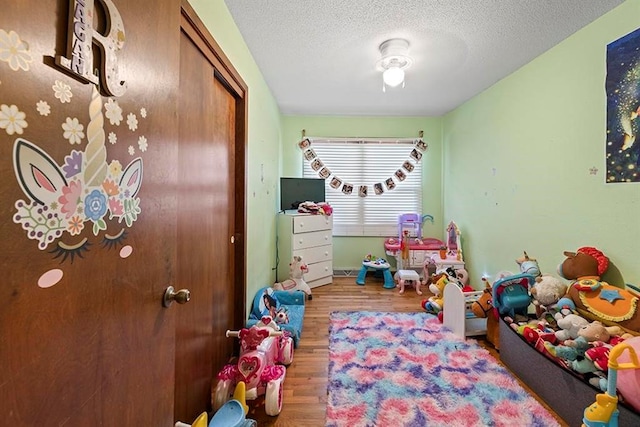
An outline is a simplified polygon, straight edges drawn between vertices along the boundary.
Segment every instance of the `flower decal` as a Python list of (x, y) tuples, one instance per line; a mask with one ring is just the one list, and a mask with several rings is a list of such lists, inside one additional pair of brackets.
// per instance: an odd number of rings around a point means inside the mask
[(79, 216), (75, 216), (69, 220), (68, 226), (68, 230), (71, 235), (77, 235), (81, 233), (84, 228), (84, 220)]
[(117, 136), (114, 132), (110, 132), (108, 135), (108, 139), (111, 145), (112, 143), (112, 145), (116, 144), (117, 140)]
[(58, 202), (62, 205), (60, 209), (62, 213), (66, 214), (67, 219), (77, 212), (76, 211), (78, 203), (81, 199), (82, 191), (82, 183), (74, 180), (70, 182), (68, 186), (62, 188), (62, 195), (58, 198)]
[(140, 136), (138, 140), (138, 146), (141, 152), (146, 152), (148, 145), (147, 138), (144, 136)]
[(111, 98), (109, 98), (105, 104), (105, 116), (110, 120), (110, 124), (118, 126), (123, 119), (122, 109), (119, 105), (118, 102)]
[(57, 79), (52, 87), (54, 94), (55, 98), (59, 99), (61, 103), (69, 103), (73, 95), (70, 86), (58, 80)]
[(127, 116), (127, 124), (130, 130), (132, 131), (136, 131), (138, 126), (138, 121), (136, 115), (132, 113), (129, 113)]
[(97, 189), (94, 189), (85, 199), (85, 215), (94, 223), (93, 230), (94, 235), (98, 234), (99, 230), (106, 230), (106, 223), (103, 218), (107, 211), (107, 198), (104, 193)]
[(3, 103), (0, 107), (0, 128), (6, 130), (7, 134), (11, 135), (15, 134), (22, 134), (24, 129), (29, 125), (25, 120), (26, 116), (24, 112), (19, 111), (16, 105), (8, 106)]
[(50, 113), (51, 109), (49, 105), (46, 101), (41, 100), (39, 101), (38, 101), (36, 105), (36, 109), (40, 115), (44, 116), (48, 116)]
[(128, 148), (128, 152), (132, 157), (135, 153), (135, 148), (133, 146), (129, 146)]
[(65, 164), (62, 169), (65, 173), (65, 178), (70, 178), (76, 175), (81, 172), (82, 168), (83, 153), (81, 151), (73, 150), (70, 155), (65, 156)]
[(70, 144), (79, 144), (84, 137), (84, 125), (80, 124), (77, 118), (70, 119), (72, 118), (67, 117), (66, 122), (62, 124), (63, 131), (63, 137), (68, 140)]
[(5, 30), (0, 29), (0, 60), (8, 63), (10, 68), (15, 71), (21, 69), (28, 72), (32, 59), (28, 43), (20, 39), (19, 35), (15, 32), (11, 30), (8, 34)]
[(147, 116), (147, 111), (143, 106), (140, 110), (140, 115), (142, 118), (146, 118)]
[(122, 167), (121, 163), (117, 160), (112, 160), (112, 161), (109, 166), (109, 171), (113, 177), (121, 176), (120, 175), (122, 171)]

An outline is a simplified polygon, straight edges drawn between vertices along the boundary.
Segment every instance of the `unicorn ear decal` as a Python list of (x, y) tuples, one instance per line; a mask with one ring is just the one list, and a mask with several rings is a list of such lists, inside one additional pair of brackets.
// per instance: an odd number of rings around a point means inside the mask
[(44, 205), (48, 205), (57, 199), (62, 188), (67, 186), (67, 182), (62, 173), (61, 169), (53, 160), (50, 156), (35, 145), (23, 139), (19, 138), (15, 141), (14, 148), (14, 170), (19, 183), (24, 193), (34, 201)]
[(141, 212), (140, 199), (136, 197), (140, 189), (143, 175), (143, 163), (141, 158), (134, 159), (123, 171), (117, 161), (112, 162), (111, 168), (103, 161), (104, 166), (96, 165), (105, 172), (99, 179), (94, 179), (99, 175), (83, 173), (88, 169), (95, 170), (95, 156), (89, 157), (86, 152), (73, 150), (65, 159), (65, 164), (61, 167), (43, 150), (33, 143), (20, 138), (14, 143), (14, 170), (18, 181), (29, 201), (19, 200), (15, 204), (17, 212), (12, 219), (27, 231), (27, 237), (39, 241), (38, 247), (42, 250), (66, 232), (72, 235), (79, 235), (85, 227), (85, 222), (91, 221), (93, 234), (97, 235), (102, 230), (107, 230), (106, 215), (111, 219), (116, 218), (120, 224), (124, 220), (127, 227), (131, 227)]
[(124, 189), (130, 193), (130, 197), (135, 197), (139, 191), (142, 181), (143, 167), (142, 158), (137, 158), (128, 165), (124, 171), (119, 183), (120, 187)]

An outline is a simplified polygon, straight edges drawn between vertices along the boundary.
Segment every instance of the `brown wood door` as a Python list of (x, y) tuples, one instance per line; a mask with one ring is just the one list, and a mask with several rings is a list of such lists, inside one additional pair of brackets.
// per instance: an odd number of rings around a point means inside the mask
[(176, 307), (175, 419), (190, 421), (205, 409), (210, 410), (211, 385), (218, 371), (232, 355), (236, 342), (224, 336), (226, 330), (240, 327), (244, 313), (244, 276), (235, 274), (237, 261), (244, 270), (243, 244), (237, 237), (243, 235), (244, 218), (236, 219), (237, 208), (243, 213), (244, 199), (244, 179), (237, 180), (237, 175), (244, 176), (244, 162), (236, 163), (238, 159), (244, 159), (244, 146), (242, 140), (244, 125), (242, 121), (244, 101), (239, 102), (238, 92), (224, 80), (225, 66), (216, 59), (216, 47), (190, 9), (184, 9), (180, 44), (180, 93), (178, 105), (179, 132), (178, 181), (178, 264), (176, 286), (191, 290), (191, 301), (183, 307)]
[[(95, 6), (94, 29), (102, 32), (118, 27), (117, 20), (105, 25), (105, 7), (116, 8), (125, 28), (114, 37), (123, 43), (113, 64), (128, 87), (120, 96), (98, 95), (94, 85), (69, 74), (54, 64), (54, 56), (66, 54), (68, 1), (23, 0), (4, 4), (0, 16), (1, 49), (6, 53), (6, 40), (15, 50), (11, 60), (0, 60), (0, 269), (3, 278), (0, 294), (0, 424), (16, 426), (172, 426), (174, 398), (176, 310), (163, 308), (161, 302), (164, 289), (175, 282), (176, 260), (178, 127), (175, 123), (179, 72), (179, 0), (135, 1), (77, 1), (77, 7)], [(90, 37), (91, 18), (84, 21), (84, 35)]]

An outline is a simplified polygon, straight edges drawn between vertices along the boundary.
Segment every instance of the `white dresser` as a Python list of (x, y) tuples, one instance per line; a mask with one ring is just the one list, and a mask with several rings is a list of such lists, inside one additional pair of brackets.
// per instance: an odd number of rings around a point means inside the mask
[(304, 274), (304, 279), (311, 288), (331, 283), (333, 279), (332, 250), (332, 216), (304, 214), (293, 211), (278, 214), (277, 224), (278, 230), (278, 250), (279, 262), (277, 272), (277, 281), (281, 282), (289, 278), (289, 264), (294, 255), (301, 256), (303, 261), (307, 264), (309, 271)]

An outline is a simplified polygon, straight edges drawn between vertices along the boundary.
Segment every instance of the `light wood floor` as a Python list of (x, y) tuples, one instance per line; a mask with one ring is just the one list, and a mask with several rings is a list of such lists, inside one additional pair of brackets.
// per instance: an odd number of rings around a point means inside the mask
[[(248, 417), (258, 421), (258, 426), (299, 427), (307, 427), (324, 426), (327, 395), (328, 365), (328, 340), (329, 314), (333, 311), (356, 310), (402, 312), (411, 312), (422, 311), (420, 303), (429, 293), (418, 296), (413, 288), (406, 289), (404, 295), (399, 295), (397, 290), (389, 290), (382, 287), (382, 279), (367, 277), (365, 286), (355, 285), (355, 277), (335, 277), (333, 283), (313, 289), (313, 299), (307, 302), (305, 313), (303, 330), (299, 347), (294, 351), (294, 361), (287, 369), (287, 374), (284, 385), (284, 400), (282, 412), (276, 417), (270, 417), (264, 413), (263, 398), (248, 403), (251, 408)], [(499, 355), (491, 345), (479, 338), (479, 343), (489, 349), (498, 360)], [(558, 416), (558, 422), (564, 427), (568, 427)]]

